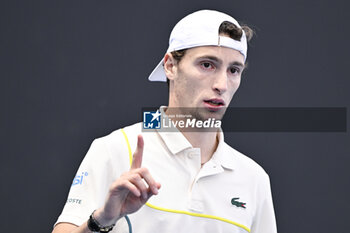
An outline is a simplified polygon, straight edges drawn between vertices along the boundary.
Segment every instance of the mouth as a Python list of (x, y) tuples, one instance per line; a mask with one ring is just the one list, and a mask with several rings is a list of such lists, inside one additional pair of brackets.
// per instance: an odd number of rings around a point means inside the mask
[(225, 106), (225, 102), (221, 99), (215, 99), (217, 98), (213, 99), (204, 100), (205, 106), (211, 110), (215, 110), (216, 111), (224, 107)]

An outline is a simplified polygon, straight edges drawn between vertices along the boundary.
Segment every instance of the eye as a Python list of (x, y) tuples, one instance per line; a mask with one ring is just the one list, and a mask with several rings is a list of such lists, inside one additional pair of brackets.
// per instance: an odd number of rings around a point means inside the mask
[(202, 62), (201, 64), (202, 68), (207, 69), (212, 69), (215, 67), (209, 62)]
[(233, 74), (238, 74), (242, 71), (238, 68), (236, 67), (231, 67), (230, 69), (230, 73)]

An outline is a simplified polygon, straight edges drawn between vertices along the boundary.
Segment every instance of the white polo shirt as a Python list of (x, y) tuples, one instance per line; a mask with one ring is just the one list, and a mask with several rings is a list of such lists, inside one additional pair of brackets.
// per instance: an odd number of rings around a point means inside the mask
[[(144, 140), (144, 150), (142, 166), (148, 168), (154, 179), (162, 184), (158, 195), (151, 197), (147, 204), (135, 213), (129, 215), (134, 233), (152, 233), (156, 232), (177, 233), (183, 232), (208, 233), (244, 233), (248, 232), (257, 233), (277, 233), (270, 187), (269, 177), (259, 165), (249, 158), (232, 148), (224, 142), (223, 133), (220, 133), (219, 142), (217, 149), (209, 161), (201, 168), (200, 148), (193, 148), (181, 132), (141, 132), (142, 123), (137, 123), (124, 129), (115, 131), (109, 135), (94, 141), (82, 163), (72, 184), (66, 204), (56, 223), (65, 222), (81, 225), (87, 220), (92, 211), (103, 205), (111, 183), (130, 167), (130, 154), (136, 149), (137, 135), (142, 133)], [(112, 232), (127, 233), (128, 229), (125, 219), (123, 218), (118, 221)]]

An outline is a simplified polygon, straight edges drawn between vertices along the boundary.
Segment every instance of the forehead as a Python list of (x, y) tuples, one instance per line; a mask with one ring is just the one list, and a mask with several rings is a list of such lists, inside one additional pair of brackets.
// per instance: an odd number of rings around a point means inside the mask
[(215, 57), (223, 62), (232, 63), (240, 63), (244, 64), (244, 56), (238, 51), (234, 49), (226, 47), (220, 46), (199, 46), (201, 47), (196, 47), (188, 49), (187, 49), (184, 57), (186, 57), (189, 59), (196, 59), (208, 57)]

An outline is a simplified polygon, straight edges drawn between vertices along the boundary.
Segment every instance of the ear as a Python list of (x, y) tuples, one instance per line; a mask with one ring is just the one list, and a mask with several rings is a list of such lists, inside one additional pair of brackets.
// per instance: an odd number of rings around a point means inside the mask
[(164, 57), (164, 69), (166, 76), (169, 80), (173, 80), (175, 76), (177, 68), (177, 62), (170, 53), (166, 53), (166, 55)]

